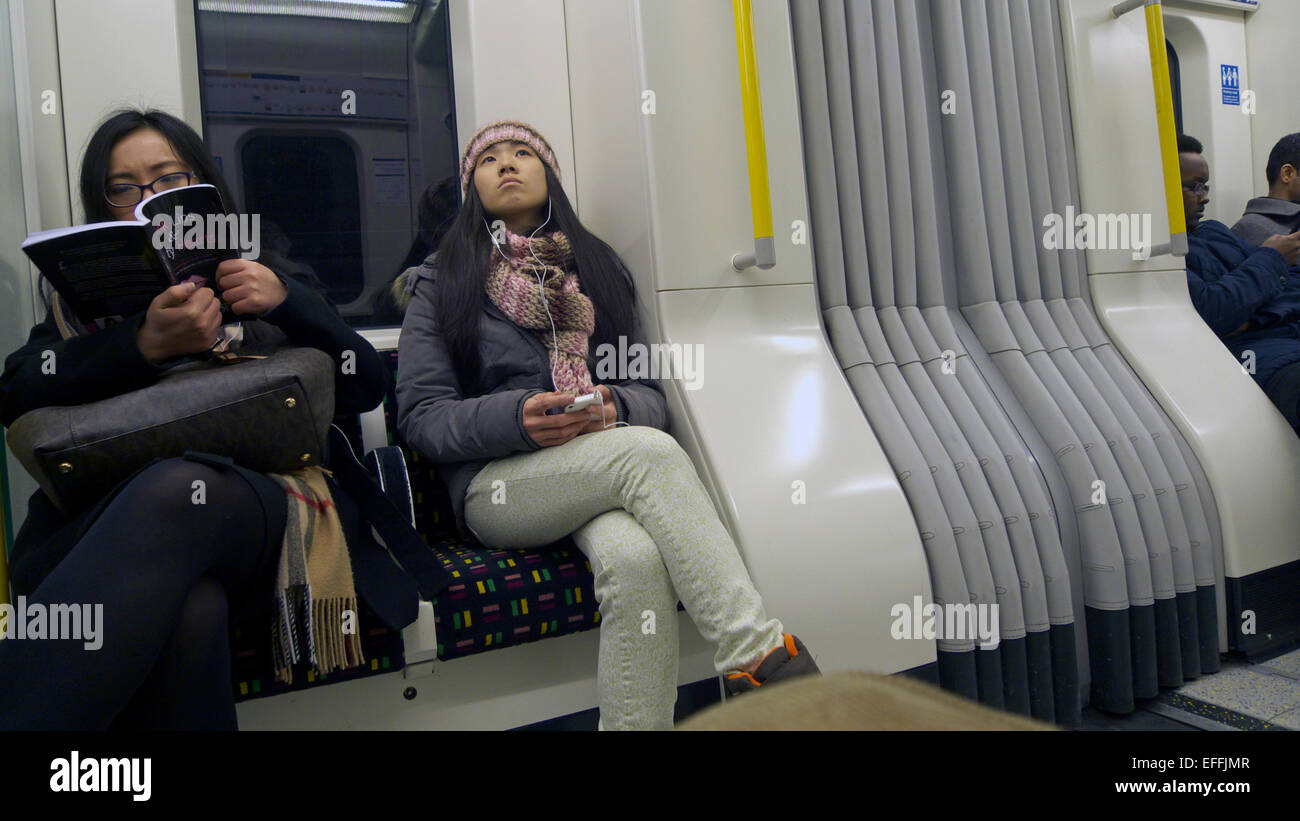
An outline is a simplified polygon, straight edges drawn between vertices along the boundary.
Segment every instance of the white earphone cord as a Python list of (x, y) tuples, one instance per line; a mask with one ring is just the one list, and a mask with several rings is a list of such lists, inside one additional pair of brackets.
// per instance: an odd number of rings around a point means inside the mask
[[(529, 250), (540, 269), (530, 267), (537, 278), (539, 286), (539, 291), (552, 329), (553, 341), (553, 352), (550, 357), (550, 365), (553, 388), (558, 392), (554, 370), (558, 356), (558, 338), (553, 318), (549, 311), (549, 304), (544, 289), (544, 273), (545, 265), (537, 256), (531, 245), (531, 240), (540, 229), (549, 223), (551, 212), (551, 201), (548, 196), (548, 210), (546, 219), (529, 236)], [(606, 419), (604, 396), (600, 398), (601, 420), (602, 430), (621, 425), (629, 426), (627, 422), (617, 421), (607, 424)], [(498, 240), (485, 219), (484, 223), (488, 231), (495, 250), (499, 253), (509, 262), (509, 257), (501, 250)]]

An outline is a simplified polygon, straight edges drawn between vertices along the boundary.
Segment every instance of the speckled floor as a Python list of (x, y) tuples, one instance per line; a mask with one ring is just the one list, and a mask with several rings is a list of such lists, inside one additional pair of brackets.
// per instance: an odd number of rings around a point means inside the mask
[(1278, 657), (1254, 664), (1226, 659), (1218, 672), (1187, 683), (1177, 690), (1164, 694), (1160, 700), (1177, 708), (1244, 729), (1279, 729), (1300, 730), (1300, 647)]

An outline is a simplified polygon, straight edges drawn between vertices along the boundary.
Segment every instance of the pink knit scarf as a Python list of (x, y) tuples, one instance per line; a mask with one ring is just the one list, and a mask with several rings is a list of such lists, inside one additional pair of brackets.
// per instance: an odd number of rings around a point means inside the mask
[[(517, 325), (533, 332), (548, 349), (556, 391), (578, 395), (594, 391), (587, 363), (588, 341), (595, 328), (594, 308), (590, 299), (580, 291), (572, 248), (563, 232), (556, 231), (548, 235), (530, 238), (507, 232), (509, 261), (499, 253), (493, 253), (493, 264), (486, 278), (486, 292), (494, 304)], [(542, 289), (547, 297), (543, 303)]]

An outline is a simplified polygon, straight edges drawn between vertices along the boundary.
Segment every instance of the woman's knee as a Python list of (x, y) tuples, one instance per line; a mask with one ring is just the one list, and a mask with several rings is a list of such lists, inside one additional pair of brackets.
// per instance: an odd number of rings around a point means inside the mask
[(209, 502), (233, 501), (232, 496), (241, 492), (243, 482), (232, 471), (221, 472), (205, 464), (181, 458), (172, 458), (156, 462), (141, 470), (121, 491), (115, 503), (120, 500), (165, 521), (172, 521), (173, 517), (190, 515), (205, 509)]

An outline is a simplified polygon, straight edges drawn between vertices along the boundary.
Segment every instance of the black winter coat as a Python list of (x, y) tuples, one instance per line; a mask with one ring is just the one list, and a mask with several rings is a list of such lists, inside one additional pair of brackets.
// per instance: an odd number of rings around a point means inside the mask
[[(0, 379), (0, 423), (7, 426), (26, 411), (47, 406), (85, 404), (149, 386), (167, 370), (146, 360), (135, 344), (136, 333), (144, 317), (142, 313), (119, 324), (82, 337), (62, 339), (51, 316), (33, 328), (26, 344), (7, 358)], [(279, 275), (289, 291), (283, 303), (260, 318), (243, 321), (246, 344), (258, 344), (285, 337), (294, 345), (316, 347), (342, 363), (346, 351), (355, 354), (355, 368), (348, 368), (348, 375), (336, 375), (336, 414), (362, 413), (380, 404), (392, 380), (387, 365), (368, 342), (347, 325), (321, 295), (298, 279)], [(74, 522), (96, 504), (63, 515), (39, 489), (29, 500), (28, 515), (16, 537), (10, 561), (10, 575), (17, 593), (29, 594), (73, 547)], [(55, 374), (42, 373), (43, 351), (55, 352)], [(341, 515), (346, 507), (356, 510), (349, 499), (337, 499)], [(354, 533), (345, 534), (353, 545)]]

